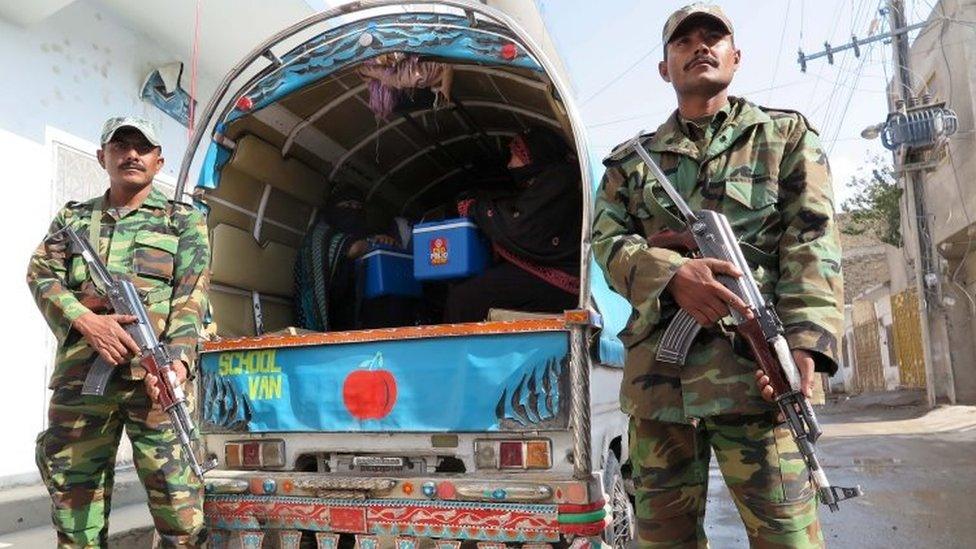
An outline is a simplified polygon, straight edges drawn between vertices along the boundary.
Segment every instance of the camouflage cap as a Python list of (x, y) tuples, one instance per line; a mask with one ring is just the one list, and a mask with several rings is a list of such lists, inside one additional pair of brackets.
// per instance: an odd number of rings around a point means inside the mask
[(716, 20), (724, 26), (730, 34), (733, 34), (733, 26), (731, 21), (719, 6), (710, 4), (696, 3), (685, 6), (673, 12), (666, 22), (663, 29), (662, 36), (662, 40), (665, 47), (670, 42), (675, 32), (683, 22), (694, 16), (703, 16), (710, 17)]
[(126, 127), (131, 127), (142, 133), (147, 140), (154, 146), (162, 146), (158, 138), (153, 124), (145, 118), (132, 116), (110, 117), (104, 124), (102, 130), (100, 143), (103, 145), (109, 142), (115, 133), (120, 129)]

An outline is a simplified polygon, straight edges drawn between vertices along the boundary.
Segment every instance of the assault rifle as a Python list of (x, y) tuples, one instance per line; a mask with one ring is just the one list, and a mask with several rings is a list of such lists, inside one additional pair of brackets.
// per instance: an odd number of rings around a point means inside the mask
[[(680, 252), (727, 261), (735, 265), (744, 275), (738, 278), (722, 275), (717, 276), (718, 281), (744, 301), (752, 311), (753, 318), (747, 319), (734, 309), (730, 309), (736, 332), (747, 344), (755, 360), (770, 381), (776, 402), (786, 421), (803, 458), (820, 499), (832, 511), (838, 510), (838, 502), (864, 494), (859, 486), (851, 488), (831, 486), (815, 454), (814, 445), (822, 432), (811, 405), (800, 389), (800, 375), (784, 335), (784, 329), (773, 305), (765, 301), (728, 221), (723, 214), (708, 210), (693, 212), (640, 142), (639, 135), (629, 143), (678, 208), (686, 224), (685, 232), (665, 231), (658, 239), (648, 238), (650, 245), (670, 248)], [(676, 315), (663, 334), (656, 356), (657, 360), (678, 364), (684, 363), (691, 345), (701, 327), (690, 314), (682, 309)]]
[[(140, 348), (139, 361), (146, 371), (156, 377), (156, 385), (159, 389), (159, 403), (170, 418), (186, 459), (194, 473), (202, 480), (204, 472), (216, 466), (216, 460), (210, 460), (201, 466), (190, 444), (197, 434), (185, 402), (185, 396), (171, 367), (172, 358), (167, 347), (159, 341), (151, 324), (146, 310), (133, 283), (123, 277), (116, 277), (111, 274), (86, 237), (79, 235), (73, 228), (67, 227), (63, 231), (68, 235), (72, 246), (77, 248), (86, 264), (97, 287), (104, 291), (112, 308), (116, 314), (136, 316), (136, 321), (123, 326)], [(103, 396), (115, 368), (99, 355), (88, 372), (82, 390), (82, 395)]]

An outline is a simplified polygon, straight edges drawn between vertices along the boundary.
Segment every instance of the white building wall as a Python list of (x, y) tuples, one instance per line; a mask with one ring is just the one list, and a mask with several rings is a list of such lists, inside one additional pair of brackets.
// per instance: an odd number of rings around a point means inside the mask
[[(0, 181), (4, 182), (6, 210), (0, 217), (4, 259), (0, 268), (0, 285), (3, 289), (4, 314), (0, 318), (0, 345), (6, 357), (0, 404), (0, 431), (5, 447), (0, 454), (0, 485), (35, 477), (33, 442), (46, 423), (47, 379), (54, 354), (54, 340), (26, 288), (25, 275), (28, 258), (45, 233), (51, 219), (61, 204), (54, 204), (54, 142), (62, 142), (93, 156), (103, 120), (114, 114), (136, 114), (152, 120), (160, 130), (164, 154), (168, 162), (160, 179), (172, 180), (187, 142), (186, 129), (138, 97), (145, 77), (154, 67), (180, 59), (158, 47), (152, 40), (129, 29), (95, 2), (76, 1), (46, 19), (24, 28), (0, 18), (0, 66), (6, 82), (0, 90)], [(199, 97), (208, 97), (216, 81), (203, 76), (198, 82)]]
[(853, 377), (855, 359), (854, 350), (852, 305), (845, 305), (844, 310), (844, 332), (843, 339), (846, 344), (842, 344), (842, 356), (838, 371), (832, 376), (828, 378), (829, 382), (830, 390), (834, 392), (844, 392), (849, 391)]
[(877, 297), (874, 304), (878, 323), (878, 333), (882, 359), (885, 388), (891, 390), (897, 389), (900, 381), (897, 359), (892, 351), (894, 347), (894, 341), (889, 341), (889, 332), (893, 338), (893, 322), (890, 293), (886, 285), (883, 294)]

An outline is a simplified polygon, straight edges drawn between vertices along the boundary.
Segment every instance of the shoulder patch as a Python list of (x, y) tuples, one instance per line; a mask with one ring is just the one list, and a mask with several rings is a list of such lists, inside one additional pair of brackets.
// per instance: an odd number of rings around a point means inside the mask
[(166, 201), (176, 210), (187, 209), (193, 209), (193, 206), (191, 202), (180, 200), (171, 199)]
[(89, 211), (93, 209), (95, 201), (98, 199), (97, 197), (92, 199), (84, 201), (80, 201), (70, 200), (66, 202), (62, 208), (62, 210), (75, 211)]
[(789, 109), (774, 108), (759, 106), (762, 111), (766, 112), (769, 116), (775, 120), (779, 118), (790, 118), (795, 120), (798, 119), (804, 124), (806, 128), (818, 135), (819, 135), (819, 132), (801, 112), (795, 110)]
[(609, 155), (604, 158), (603, 164), (608, 167), (624, 161), (632, 155), (636, 154), (631, 147), (633, 140), (638, 138), (643, 144), (650, 140), (655, 136), (656, 132), (646, 132), (640, 134), (633, 139), (628, 140), (617, 145), (613, 148)]

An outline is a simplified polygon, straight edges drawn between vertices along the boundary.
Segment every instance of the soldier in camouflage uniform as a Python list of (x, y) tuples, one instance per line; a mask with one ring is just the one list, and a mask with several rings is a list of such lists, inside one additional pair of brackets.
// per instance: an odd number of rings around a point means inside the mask
[[(53, 521), (57, 530), (59, 547), (105, 547), (116, 454), (123, 426), (131, 441), (135, 466), (146, 491), (159, 545), (171, 547), (199, 546), (204, 540), (201, 484), (184, 461), (181, 450), (166, 413), (153, 403), (158, 393), (153, 380), (133, 358), (139, 348), (121, 326), (136, 318), (112, 314), (91, 280), (85, 263), (59, 230), (69, 226), (87, 236), (113, 275), (130, 277), (143, 300), (157, 334), (177, 358), (172, 365), (182, 383), (194, 362), (209, 281), (209, 248), (204, 215), (186, 205), (171, 202), (151, 184), (163, 161), (159, 142), (149, 121), (138, 118), (111, 118), (104, 125), (98, 159), (110, 176), (110, 188), (105, 194), (83, 203), (69, 202), (55, 217), (48, 235), (31, 257), (26, 279), (39, 308), (60, 343), (50, 387), (53, 391), (49, 409), (49, 428), (38, 436), (36, 450), (37, 465), (53, 499)], [(86, 374), (98, 354), (118, 368), (102, 398), (80, 394)]]
[[(620, 147), (609, 156), (597, 200), (591, 245), (611, 287), (632, 303), (632, 316), (620, 336), (628, 351), (620, 398), (623, 410), (631, 416), (629, 441), (636, 492), (638, 542), (641, 547), (706, 547), (703, 526), (710, 456), (713, 451), (754, 547), (818, 547), (823, 545), (814, 495), (804, 464), (786, 426), (778, 420), (769, 398), (768, 380), (758, 373), (756, 363), (734, 347), (730, 329), (722, 322), (731, 307), (747, 313), (744, 303), (715, 280), (714, 274), (741, 275), (732, 263), (687, 257), (676, 251), (653, 245), (657, 234), (683, 228), (675, 207), (633, 151)], [(655, 132), (640, 139), (692, 208), (722, 211), (729, 219), (765, 298), (775, 304), (801, 374), (803, 390), (810, 395), (815, 371), (836, 371), (837, 343), (843, 320), (839, 238), (833, 219), (833, 201), (828, 164), (817, 135), (802, 115), (789, 111), (762, 108), (726, 94), (741, 55), (734, 45), (731, 22), (718, 7), (696, 4), (677, 10), (664, 27), (665, 58), (658, 67), (662, 77), (675, 87), (680, 108)], [(682, 367), (654, 360), (662, 333), (680, 306), (704, 326)]]

